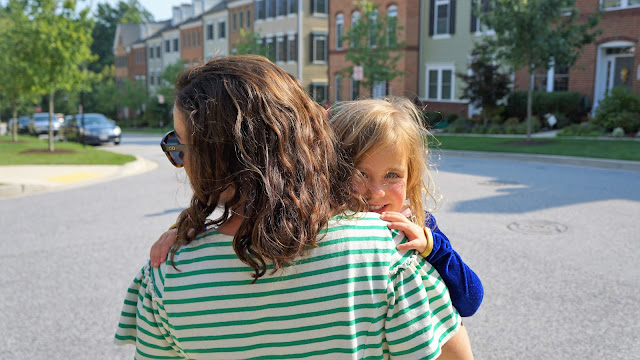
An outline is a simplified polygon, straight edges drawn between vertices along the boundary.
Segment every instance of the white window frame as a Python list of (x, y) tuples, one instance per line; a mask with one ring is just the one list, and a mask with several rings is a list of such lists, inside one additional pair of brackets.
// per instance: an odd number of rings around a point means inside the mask
[[(296, 41), (297, 37), (297, 35), (295, 32), (291, 32), (287, 34), (286, 48), (287, 46), (287, 63), (294, 64), (292, 63), (297, 63), (299, 55), (297, 53), (298, 45)], [(296, 58), (294, 61), (291, 51), (291, 42), (294, 42), (294, 49), (296, 49)]]
[[(311, 44), (313, 53), (312, 60), (311, 58), (313, 64), (326, 64), (328, 59), (328, 34), (323, 32), (313, 32), (312, 35), (312, 42)], [(324, 59), (317, 59), (317, 52), (318, 46), (317, 48), (316, 42), (321, 39), (325, 40), (324, 41)]]
[(329, 0), (321, 0), (323, 1), (325, 6), (323, 11), (317, 11), (318, 7), (318, 0), (311, 0), (312, 2), (312, 8), (311, 10), (312, 16), (317, 17), (328, 17), (328, 10)]
[[(451, 0), (435, 0), (434, 9), (434, 14), (432, 14), (433, 18), (433, 38), (446, 38), (450, 37), (451, 17), (450, 19), (451, 13)], [(447, 5), (447, 22), (446, 29), (444, 33), (438, 33), (438, 7), (443, 5)]]
[[(491, 35), (495, 35), (495, 31), (494, 30), (487, 27), (487, 25), (484, 25), (481, 21), (480, 17), (476, 16), (475, 15), (475, 20), (476, 30), (474, 34), (476, 36)], [(476, 4), (476, 8), (480, 9), (480, 12), (482, 12), (482, 0), (473, 0)], [(486, 30), (481, 28), (486, 27)]]
[(609, 7), (605, 8), (604, 5), (604, 0), (599, 0), (600, 8), (606, 11), (610, 11), (623, 9), (640, 7), (640, 3), (635, 5), (631, 5), (628, 3), (632, 0), (620, 0), (620, 6), (614, 7)]
[[(285, 37), (283, 33), (277, 33), (276, 36), (275, 47), (276, 45), (276, 52), (275, 57), (276, 63), (283, 63), (287, 61), (288, 49), (287, 45), (289, 44), (286, 40), (285, 42)], [(281, 46), (285, 46), (285, 59), (278, 58), (281, 52)]]
[[(426, 66), (425, 79), (425, 100), (432, 101), (455, 102), (455, 66), (452, 64), (431, 64)], [(452, 71), (451, 72), (451, 82), (450, 99), (444, 99), (442, 96), (442, 76), (443, 72), (448, 70)], [(437, 96), (434, 98), (430, 97), (429, 90), (430, 85), (429, 80), (429, 76), (431, 71), (437, 71), (437, 81), (436, 88)]]
[[(398, 9), (397, 5), (391, 5), (387, 7), (387, 19), (392, 18), (398, 19)], [(389, 41), (391, 37), (390, 29), (388, 26), (386, 30), (387, 41), (387, 45), (390, 45)], [(397, 42), (397, 37), (396, 40)]]
[(343, 48), (343, 42), (341, 39), (342, 36), (344, 36), (344, 14), (339, 12), (336, 16), (335, 40), (335, 46), (336, 50), (342, 50)]
[[(349, 26), (353, 27), (355, 23), (357, 23), (361, 18), (361, 13), (358, 11), (356, 10), (351, 13), (351, 25)], [(349, 46), (351, 48), (355, 47), (352, 45), (350, 41)]]

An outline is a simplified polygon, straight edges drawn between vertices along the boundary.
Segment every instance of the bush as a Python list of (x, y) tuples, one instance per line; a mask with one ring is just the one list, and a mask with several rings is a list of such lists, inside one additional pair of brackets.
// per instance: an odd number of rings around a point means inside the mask
[(465, 118), (458, 118), (452, 123), (450, 125), (446, 130), (449, 132), (456, 133), (466, 133), (470, 132), (472, 127), (473, 127), (473, 123), (469, 119)]
[[(562, 114), (572, 123), (579, 123), (583, 117), (587, 115), (590, 109), (590, 106), (587, 99), (578, 92), (572, 91), (546, 92), (537, 91), (533, 93), (532, 113), (538, 116), (542, 116), (548, 113), (558, 114)], [(523, 120), (526, 116), (527, 96), (527, 91), (520, 91), (512, 94), (509, 99), (507, 107), (505, 110), (505, 116), (510, 117), (517, 117)]]
[(625, 133), (633, 134), (640, 130), (640, 113), (636, 112), (623, 111), (623, 112), (617, 114), (613, 116), (613, 122), (615, 126), (623, 129)]
[(425, 112), (427, 111), (423, 112), (423, 117), (424, 125), (428, 128), (441, 128), (444, 127), (438, 124), (443, 123), (445, 123), (444, 118), (442, 113), (438, 112)]
[(514, 126), (518, 125), (520, 123), (520, 119), (516, 117), (511, 117), (506, 120), (505, 121), (503, 124), (505, 127)]
[(561, 113), (556, 113), (552, 115), (554, 115), (557, 121), (558, 122), (554, 125), (556, 129), (561, 129), (570, 125), (571, 125), (571, 122), (567, 116)]
[(568, 126), (557, 132), (556, 136), (582, 136), (595, 137), (603, 135), (605, 133), (604, 129), (594, 123), (584, 123), (582, 124), (573, 124)]
[(628, 132), (633, 133), (637, 131), (636, 122), (633, 115), (625, 115), (618, 117), (623, 112), (640, 114), (640, 96), (636, 95), (629, 89), (625, 87), (615, 87), (600, 103), (595, 119), (596, 123), (603, 127), (608, 131), (612, 131), (614, 128), (623, 126), (618, 121), (622, 122), (632, 130)]
[(486, 132), (488, 134), (499, 134), (503, 133), (503, 127), (497, 124), (492, 124), (487, 127)]
[(615, 127), (617, 128), (613, 129), (612, 134), (613, 137), (623, 137), (625, 133), (624, 134), (624, 130), (620, 127)]

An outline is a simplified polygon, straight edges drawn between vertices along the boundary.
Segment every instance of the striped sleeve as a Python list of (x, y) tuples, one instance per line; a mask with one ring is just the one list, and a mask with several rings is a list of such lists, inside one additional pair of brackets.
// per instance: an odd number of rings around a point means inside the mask
[(391, 358), (396, 359), (434, 359), (440, 355), (442, 345), (448, 341), (458, 330), (460, 325), (460, 318), (458, 313), (452, 305), (447, 289), (436, 270), (416, 254), (413, 254), (391, 271), (387, 290), (388, 302), (388, 309), (385, 327), (386, 338)]
[(128, 288), (115, 337), (115, 343), (119, 345), (131, 344), (136, 346), (135, 360), (147, 359), (185, 359), (184, 353), (169, 331), (170, 326), (162, 302), (161, 290), (162, 286), (162, 274), (159, 269), (155, 269), (146, 264)]

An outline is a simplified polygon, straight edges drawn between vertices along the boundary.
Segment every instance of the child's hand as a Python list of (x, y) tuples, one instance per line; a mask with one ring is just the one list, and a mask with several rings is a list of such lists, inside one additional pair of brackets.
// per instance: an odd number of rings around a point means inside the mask
[(413, 223), (404, 214), (397, 212), (385, 212), (381, 214), (381, 219), (390, 222), (387, 226), (391, 229), (396, 229), (402, 231), (409, 240), (405, 243), (401, 244), (397, 246), (397, 250), (402, 251), (413, 249), (421, 253), (425, 251), (427, 247), (427, 239), (423, 228)]
[(407, 205), (403, 205), (399, 212), (402, 214), (406, 217), (410, 219), (412, 215), (412, 211), (411, 210)]
[[(172, 228), (161, 235), (159, 239), (153, 244), (150, 253), (150, 261), (152, 267), (157, 267), (166, 260), (168, 254), (171, 248), (175, 243), (177, 239), (177, 228)], [(192, 239), (195, 235), (195, 229), (191, 228), (186, 235)]]
[(177, 230), (178, 229), (174, 228), (169, 230), (162, 234), (158, 240), (153, 244), (150, 253), (150, 262), (152, 267), (158, 267), (161, 263), (165, 261), (170, 250), (173, 245), (175, 244), (177, 235)]

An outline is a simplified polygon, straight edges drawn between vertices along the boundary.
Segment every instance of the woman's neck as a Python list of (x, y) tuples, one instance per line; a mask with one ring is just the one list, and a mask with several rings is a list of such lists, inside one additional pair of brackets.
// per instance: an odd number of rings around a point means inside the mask
[(223, 234), (233, 236), (235, 235), (243, 221), (243, 217), (233, 211), (231, 215), (222, 225), (218, 226), (217, 231)]

